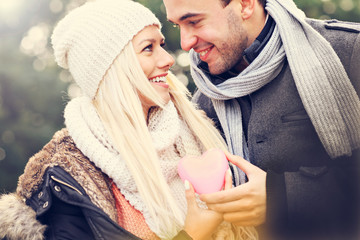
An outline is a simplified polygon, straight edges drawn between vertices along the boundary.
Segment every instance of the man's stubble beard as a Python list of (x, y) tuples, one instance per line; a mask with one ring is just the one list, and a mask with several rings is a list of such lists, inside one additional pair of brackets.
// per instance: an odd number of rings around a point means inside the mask
[(229, 38), (221, 43), (220, 47), (215, 46), (220, 54), (219, 60), (215, 62), (212, 66), (209, 66), (209, 70), (211, 74), (216, 75), (226, 72), (238, 65), (242, 64), (243, 58), (242, 58), (244, 50), (247, 48), (248, 38), (247, 32), (240, 24), (240, 20), (236, 14), (230, 10), (228, 15), (227, 20), (229, 27)]

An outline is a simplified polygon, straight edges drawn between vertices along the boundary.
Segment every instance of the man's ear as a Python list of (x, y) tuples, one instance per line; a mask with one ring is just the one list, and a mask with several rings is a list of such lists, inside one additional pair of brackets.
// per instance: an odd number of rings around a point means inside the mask
[(241, 10), (242, 17), (244, 20), (248, 19), (253, 15), (255, 8), (255, 6), (258, 0), (240, 0), (240, 2), (242, 6), (242, 12)]

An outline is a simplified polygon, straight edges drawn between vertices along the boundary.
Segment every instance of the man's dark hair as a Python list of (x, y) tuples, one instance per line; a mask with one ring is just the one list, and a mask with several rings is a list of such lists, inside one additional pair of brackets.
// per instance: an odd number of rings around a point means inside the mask
[[(231, 0), (221, 0), (222, 4), (224, 7), (228, 5), (229, 4)], [(266, 1), (266, 0), (258, 0), (258, 1), (265, 9)]]

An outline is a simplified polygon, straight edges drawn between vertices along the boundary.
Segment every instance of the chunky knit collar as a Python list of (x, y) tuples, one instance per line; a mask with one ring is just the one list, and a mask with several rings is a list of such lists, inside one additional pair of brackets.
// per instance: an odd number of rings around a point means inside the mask
[(148, 120), (148, 128), (154, 144), (157, 151), (160, 151), (168, 147), (175, 142), (175, 138), (179, 136), (180, 128), (180, 119), (176, 109), (172, 102), (170, 101), (164, 110), (159, 107), (154, 107), (150, 109)]
[[(142, 213), (147, 223), (152, 231), (161, 236), (161, 234), (155, 226), (154, 222), (157, 219), (152, 219), (149, 212), (141, 198), (136, 186), (134, 180), (127, 167), (125, 162), (113, 146), (107, 133), (90, 99), (86, 97), (80, 97), (70, 101), (66, 107), (64, 116), (66, 126), (77, 147), (98, 167), (111, 178), (124, 196), (134, 208)], [(185, 190), (181, 180), (177, 173), (177, 164), (180, 158), (186, 154), (197, 155), (201, 155), (201, 149), (196, 139), (186, 124), (179, 116), (173, 103), (171, 101), (162, 110), (159, 106), (151, 110), (149, 117), (149, 122), (148, 127), (156, 149), (159, 156), (160, 164), (163, 174), (179, 206), (184, 212), (185, 217), (186, 205)]]

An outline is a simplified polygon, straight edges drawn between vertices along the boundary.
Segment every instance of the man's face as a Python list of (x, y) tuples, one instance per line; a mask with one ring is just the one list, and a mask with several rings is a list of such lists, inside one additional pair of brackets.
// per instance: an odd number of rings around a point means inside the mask
[(222, 5), (220, 0), (163, 0), (166, 8), (168, 20), (179, 26), (181, 39), (181, 46), (183, 50), (188, 51), (193, 48), (195, 52), (199, 53), (200, 59), (208, 64), (210, 72), (215, 75), (225, 72), (241, 63), (242, 55), (243, 51), (248, 47), (248, 35), (246, 30), (243, 25), (243, 21), (241, 17), (242, 7), (238, 0), (233, 0), (225, 7)]

